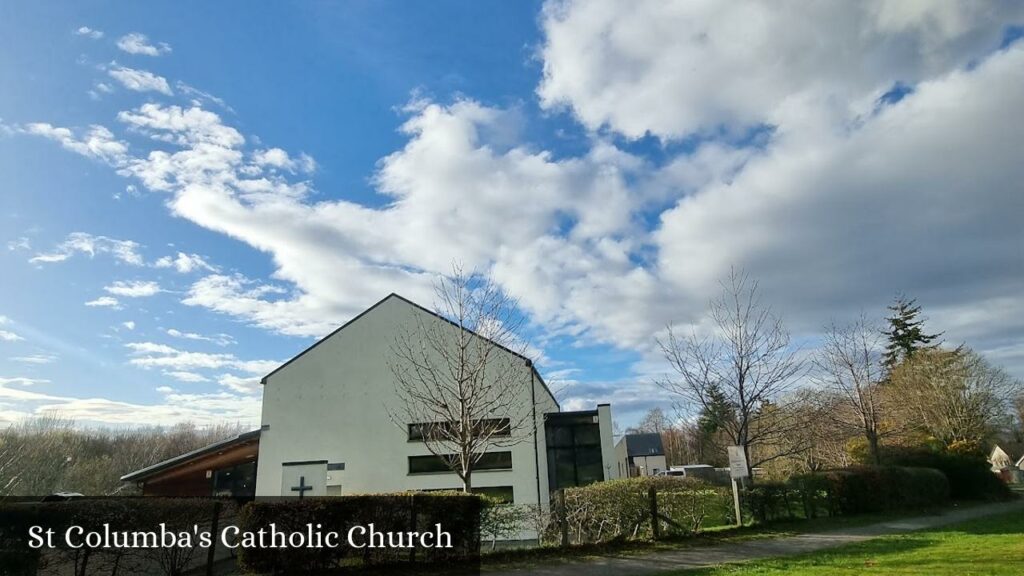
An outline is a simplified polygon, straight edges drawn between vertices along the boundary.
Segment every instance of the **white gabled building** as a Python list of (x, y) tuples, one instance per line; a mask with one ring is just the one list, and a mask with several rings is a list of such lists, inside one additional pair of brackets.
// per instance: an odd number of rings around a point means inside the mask
[[(449, 322), (440, 316), (396, 294), (391, 294), (263, 378), (262, 430), (259, 440), (256, 486), (256, 496), (322, 496), (461, 488), (459, 478), (430, 453), (422, 441), (415, 439), (415, 427), (403, 428), (393, 422), (387, 406), (398, 399), (389, 361), (397, 333), (421, 322)], [(527, 359), (501, 347), (502, 353), (514, 354), (523, 366), (523, 400), (536, 407), (535, 429), (526, 431), (527, 439), (510, 447), (490, 449), (473, 472), (473, 489), (511, 499), (517, 504), (547, 504), (551, 490), (619, 477), (612, 438), (611, 406), (601, 405), (592, 411), (563, 412), (535, 367)]]

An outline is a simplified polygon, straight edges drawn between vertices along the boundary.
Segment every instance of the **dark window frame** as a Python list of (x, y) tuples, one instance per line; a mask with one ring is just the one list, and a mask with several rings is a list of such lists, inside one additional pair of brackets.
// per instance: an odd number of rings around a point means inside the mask
[[(407, 442), (426, 442), (426, 436), (423, 431), (424, 427), (433, 426), (441, 427), (451, 424), (442, 422), (431, 422), (427, 423), (411, 423), (407, 425)], [(485, 422), (489, 425), (496, 423), (496, 429), (491, 435), (491, 437), (507, 437), (511, 436), (511, 420), (508, 418), (488, 418), (475, 421), (478, 423)]]
[[(447, 464), (446, 459), (455, 459), (458, 455), (452, 454), (443, 456), (427, 455), (407, 456), (408, 475), (454, 473), (453, 469)], [(501, 451), (499, 452), (485, 452), (473, 466), (473, 472), (488, 471), (513, 471), (512, 451)]]

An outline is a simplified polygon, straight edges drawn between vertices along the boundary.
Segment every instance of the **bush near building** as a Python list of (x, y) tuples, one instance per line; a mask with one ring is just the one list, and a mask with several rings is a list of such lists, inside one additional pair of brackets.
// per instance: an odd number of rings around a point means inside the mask
[(950, 499), (950, 482), (941, 471), (933, 468), (886, 466), (859, 467), (795, 476), (783, 483), (761, 483), (744, 490), (742, 502), (748, 516), (759, 522), (766, 522), (783, 519), (793, 519), (915, 509), (944, 504)]

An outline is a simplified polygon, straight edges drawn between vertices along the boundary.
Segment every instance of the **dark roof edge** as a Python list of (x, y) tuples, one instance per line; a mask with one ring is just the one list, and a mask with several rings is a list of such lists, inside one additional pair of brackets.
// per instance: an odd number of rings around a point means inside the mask
[[(391, 293), (314, 343), (280, 366), (261, 378), (260, 383), (265, 385), (268, 378), (272, 376), (325, 341), (330, 338), (391, 298), (396, 298), (414, 307), (449, 323), (454, 326), (459, 327), (455, 322), (434, 311), (427, 308), (396, 293)], [(537, 369), (532, 359), (505, 346), (488, 339), (465, 327), (460, 327), (465, 331), (494, 345), (528, 362), (533, 372), (553, 402), (561, 410), (560, 404)]]
[(147, 478), (155, 474), (172, 468), (191, 459), (208, 454), (237, 443), (241, 443), (259, 437), (263, 429), (258, 429), (244, 432), (234, 437), (214, 443), (209, 445), (171, 458), (119, 477), (121, 481), (135, 481)]

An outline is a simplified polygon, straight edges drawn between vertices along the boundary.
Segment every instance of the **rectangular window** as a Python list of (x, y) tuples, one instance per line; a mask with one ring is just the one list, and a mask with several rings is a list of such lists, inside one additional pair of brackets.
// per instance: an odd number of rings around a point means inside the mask
[(227, 468), (215, 470), (213, 478), (213, 495), (218, 496), (247, 497), (255, 496), (256, 462), (248, 462)]
[(600, 428), (596, 413), (589, 411), (576, 413), (556, 413), (549, 416), (545, 425), (545, 432), (547, 447), (549, 486), (551, 490), (585, 485), (603, 480), (604, 470), (601, 448)]
[[(445, 458), (433, 455), (424, 456), (408, 456), (409, 474), (453, 472), (447, 461), (456, 461), (456, 455), (450, 455)], [(512, 456), (510, 451), (503, 452), (489, 452), (483, 454), (473, 467), (473, 471), (488, 470), (512, 470)]]
[[(413, 442), (423, 441), (432, 434), (443, 436), (447, 435), (447, 431), (455, 424), (450, 422), (434, 422), (430, 423), (418, 423), (408, 424), (408, 441)], [(507, 437), (511, 435), (511, 423), (509, 418), (497, 418), (476, 420), (477, 435), (483, 434), (491, 437)]]

